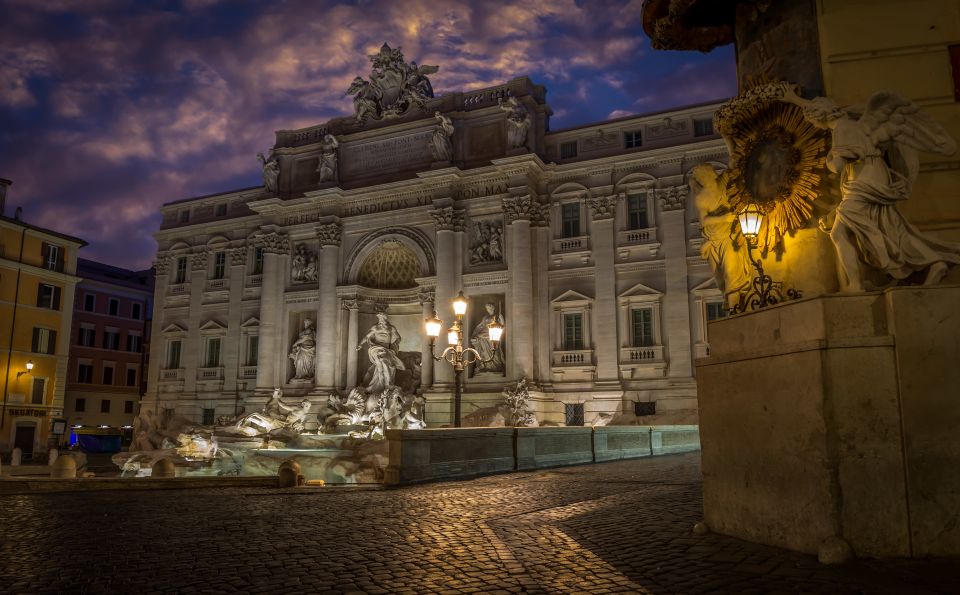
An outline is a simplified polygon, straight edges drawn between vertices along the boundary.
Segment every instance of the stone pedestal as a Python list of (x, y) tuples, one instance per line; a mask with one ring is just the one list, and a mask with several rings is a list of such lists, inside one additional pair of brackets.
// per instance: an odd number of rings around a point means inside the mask
[(797, 301), (710, 323), (711, 356), (697, 361), (706, 523), (716, 532), (814, 554), (824, 543), (839, 536), (860, 556), (944, 556), (960, 554), (960, 526), (955, 521), (960, 502), (960, 365), (960, 286), (929, 288), (904, 287), (863, 294), (835, 295)]

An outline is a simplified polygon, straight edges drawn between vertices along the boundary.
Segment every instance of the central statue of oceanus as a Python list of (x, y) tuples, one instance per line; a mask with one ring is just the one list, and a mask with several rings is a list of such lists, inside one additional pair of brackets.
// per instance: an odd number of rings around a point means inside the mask
[(405, 366), (398, 356), (399, 345), (401, 337), (395, 326), (389, 322), (387, 314), (383, 312), (377, 312), (378, 323), (371, 327), (356, 349), (360, 350), (366, 345), (371, 368), (368, 373), (369, 381), (366, 386), (366, 393), (373, 395), (381, 393), (389, 387), (393, 386), (397, 370), (406, 370)]

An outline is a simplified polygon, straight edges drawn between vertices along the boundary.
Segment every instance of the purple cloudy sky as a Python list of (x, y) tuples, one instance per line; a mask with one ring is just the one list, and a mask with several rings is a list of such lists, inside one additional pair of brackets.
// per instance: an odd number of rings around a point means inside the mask
[(523, 74), (547, 86), (553, 129), (728, 97), (736, 90), (732, 47), (706, 54), (653, 51), (641, 29), (639, 0), (489, 0), (409, 0), (341, 2), (298, 0), (263, 2), (232, 0), (0, 0), (0, 176), (15, 181), (8, 195), (7, 215), (22, 204), (26, 221), (82, 237), (91, 244), (80, 254), (120, 266), (139, 268), (150, 266), (156, 247), (151, 235), (159, 226), (158, 206), (172, 200), (256, 185), (261, 179), (256, 153), (272, 145), (274, 130), (302, 127), (352, 112), (352, 102), (342, 95), (354, 76), (369, 74), (368, 55), (385, 42), (401, 47), (407, 59), (441, 66), (431, 78), (437, 93), (489, 86)]

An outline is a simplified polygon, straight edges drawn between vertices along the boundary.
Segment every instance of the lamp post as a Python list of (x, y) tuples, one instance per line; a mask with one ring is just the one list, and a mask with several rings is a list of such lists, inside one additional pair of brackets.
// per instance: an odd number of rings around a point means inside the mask
[(32, 360), (28, 360), (28, 361), (25, 366), (27, 370), (17, 372), (17, 380), (21, 376), (25, 374), (29, 374), (31, 373), (34, 366)]
[[(755, 203), (748, 203), (738, 214), (738, 219), (741, 231), (747, 243), (748, 257), (758, 274), (752, 279), (750, 291), (741, 295), (739, 302), (731, 309), (731, 313), (736, 314), (765, 307), (784, 301), (782, 282), (776, 282), (764, 272), (762, 258), (758, 257), (754, 259), (752, 249), (757, 247), (759, 233), (764, 216), (762, 209)], [(786, 290), (786, 294), (789, 299), (797, 299), (802, 297), (800, 290), (790, 288)]]
[[(463, 321), (467, 308), (467, 301), (461, 290), (453, 302), (455, 320), (447, 332), (448, 346), (438, 357), (435, 353), (434, 348), (436, 339), (440, 334), (443, 324), (434, 310), (432, 317), (425, 320), (426, 333), (430, 338), (431, 355), (435, 361), (445, 360), (454, 367), (455, 375), (454, 414), (454, 427), (461, 427), (461, 419), (462, 373), (466, 366), (478, 362), (486, 363), (493, 360), (493, 356), (484, 359), (478, 351), (471, 347), (464, 347), (464, 336)], [(487, 326), (490, 340), (495, 350), (502, 336), (505, 327), (494, 318)]]

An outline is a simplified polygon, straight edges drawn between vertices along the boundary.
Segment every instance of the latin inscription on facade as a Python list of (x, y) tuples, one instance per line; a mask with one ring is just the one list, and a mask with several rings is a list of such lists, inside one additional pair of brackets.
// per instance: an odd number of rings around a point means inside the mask
[(382, 140), (345, 144), (342, 148), (341, 168), (344, 177), (363, 177), (429, 166), (431, 159), (429, 144), (433, 131), (428, 130), (408, 135)]

